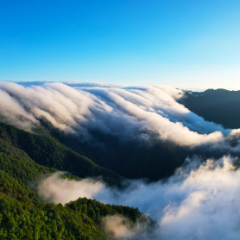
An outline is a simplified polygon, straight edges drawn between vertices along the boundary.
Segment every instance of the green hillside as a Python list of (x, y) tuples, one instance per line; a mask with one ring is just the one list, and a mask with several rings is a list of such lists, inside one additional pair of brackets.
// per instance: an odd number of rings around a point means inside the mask
[[(65, 239), (77, 239), (107, 239), (103, 227), (102, 218), (108, 215), (119, 215), (123, 217), (128, 225), (133, 226), (137, 219), (142, 216), (138, 209), (127, 207), (111, 205), (105, 205), (97, 201), (84, 198), (80, 198), (64, 206), (60, 204), (47, 203), (43, 203), (37, 194), (29, 187), (29, 183), (40, 179), (45, 175), (57, 171), (57, 169), (43, 166), (33, 161), (30, 156), (46, 157), (50, 150), (37, 148), (36, 144), (39, 143), (39, 136), (21, 131), (11, 126), (1, 124), (1, 136), (6, 140), (0, 139), (0, 239), (6, 240), (23, 239), (32, 239), (37, 240), (54, 239), (58, 240)], [(43, 146), (55, 147), (51, 157), (49, 155), (49, 160), (57, 158), (57, 153), (61, 145), (52, 139), (45, 140), (50, 145), (40, 144)], [(27, 153), (16, 146), (28, 146), (32, 150)], [(69, 151), (73, 154), (73, 152), (63, 147), (62, 153)], [(65, 175), (64, 177), (77, 178), (76, 176)], [(62, 157), (62, 161), (66, 160)]]
[(113, 136), (106, 133), (91, 130), (91, 133), (94, 138), (95, 142), (93, 143), (85, 141), (81, 141), (80, 137), (75, 135), (66, 134), (57, 129), (52, 127), (48, 128), (45, 126), (49, 130), (51, 134), (63, 144), (74, 151), (87, 157), (94, 161), (98, 165), (111, 170), (124, 177), (134, 179), (145, 178), (151, 181), (156, 181), (171, 176), (177, 168), (183, 164), (187, 156), (191, 156), (192, 153), (190, 148), (181, 147), (169, 141), (163, 141), (154, 136), (151, 142), (140, 141), (139, 139), (130, 140), (128, 139), (121, 140), (118, 136)]
[(85, 198), (79, 199), (64, 206), (60, 204), (56, 205), (52, 203), (43, 203), (33, 204), (26, 200), (22, 202), (8, 196), (0, 198), (0, 239), (5, 240), (21, 239), (28, 240), (32, 239), (37, 240), (54, 239), (59, 240), (64, 239), (70, 239), (75, 240), (80, 239), (84, 240), (97, 239), (106, 239), (102, 225), (101, 219), (108, 215), (118, 215), (122, 216), (126, 215), (125, 219), (130, 225), (134, 226), (134, 222), (136, 218), (141, 217), (141, 213), (136, 209), (121, 206), (109, 205), (105, 205), (94, 200), (90, 200)]
[[(27, 155), (22, 157), (28, 158), (28, 156), (32, 159), (37, 163), (50, 168), (55, 168), (63, 171), (67, 171), (82, 178), (89, 177), (97, 177), (102, 176), (104, 181), (111, 185), (120, 185), (122, 178), (117, 174), (112, 171), (105, 168), (99, 166), (86, 157), (83, 156), (66, 147), (49, 135), (45, 134), (35, 134), (21, 130), (11, 125), (0, 123), (0, 138), (14, 147), (24, 151)], [(18, 154), (20, 155), (20, 151)]]

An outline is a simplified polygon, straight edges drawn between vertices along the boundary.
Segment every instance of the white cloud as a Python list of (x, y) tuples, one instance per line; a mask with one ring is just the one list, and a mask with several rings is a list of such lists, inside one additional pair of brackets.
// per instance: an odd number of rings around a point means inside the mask
[(0, 109), (4, 114), (6, 122), (19, 115), (23, 116), (34, 122), (41, 118), (50, 122), (55, 127), (63, 131), (70, 133), (78, 133), (85, 134), (85, 138), (90, 137), (88, 130), (94, 129), (123, 138), (152, 140), (150, 139), (157, 136), (159, 139), (170, 141), (182, 146), (198, 146), (204, 144), (217, 144), (225, 141), (224, 135), (230, 134), (231, 130), (225, 129), (220, 125), (207, 121), (193, 113), (176, 101), (176, 98), (183, 95), (182, 91), (168, 86), (142, 87), (130, 87), (124, 88), (103, 86), (105, 87), (83, 87), (76, 89), (65, 85), (61, 83), (47, 83), (42, 86), (38, 86), (24, 87), (17, 84), (0, 82), (2, 102), (14, 103), (15, 108), (7, 114), (5, 106), (1, 105)]
[[(73, 189), (71, 194), (75, 200), (77, 196), (82, 197), (86, 187), (88, 191), (85, 196), (96, 199), (105, 203), (124, 205), (138, 207), (140, 211), (149, 214), (152, 219), (157, 220), (158, 227), (152, 236), (143, 234), (139, 235), (139, 230), (136, 228), (134, 233), (120, 224), (118, 229), (114, 223), (121, 220), (115, 219), (108, 227), (114, 230), (119, 238), (128, 239), (152, 239), (172, 240), (183, 239), (210, 240), (214, 239), (223, 240), (227, 239), (232, 240), (239, 239), (240, 229), (240, 212), (239, 208), (240, 204), (240, 170), (234, 171), (233, 161), (237, 160), (229, 156), (221, 158), (217, 161), (209, 160), (201, 165), (197, 160), (191, 159), (191, 165), (179, 170), (166, 182), (159, 182), (147, 184), (140, 180), (130, 182), (128, 188), (123, 191), (106, 187), (101, 182), (91, 183), (85, 180), (81, 181), (68, 181), (59, 179), (56, 176), (47, 178), (43, 187), (44, 181), (40, 187), (48, 192), (48, 199), (53, 200), (55, 203), (71, 201), (65, 189)], [(78, 187), (71, 188), (73, 185)]]

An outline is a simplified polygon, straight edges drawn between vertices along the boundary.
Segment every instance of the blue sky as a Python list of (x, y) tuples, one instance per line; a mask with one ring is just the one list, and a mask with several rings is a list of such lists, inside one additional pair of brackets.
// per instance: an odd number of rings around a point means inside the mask
[(167, 84), (188, 89), (217, 88), (240, 89), (240, 1), (205, 0), (117, 0), (100, 0), (96, 1), (90, 0), (73, 1), (69, 0), (35, 1), (2, 0), (0, 4), (0, 80), (5, 81), (68, 81), (117, 83), (130, 85)]

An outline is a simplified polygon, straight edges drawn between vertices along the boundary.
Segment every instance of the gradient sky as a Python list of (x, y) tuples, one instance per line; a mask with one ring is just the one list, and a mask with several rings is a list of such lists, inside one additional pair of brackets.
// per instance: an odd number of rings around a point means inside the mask
[(130, 85), (167, 84), (188, 89), (222, 88), (233, 89), (240, 89), (240, 0), (227, 0), (115, 0), (88, 0), (68, 1), (64, 0), (38, 1), (1, 0), (0, 7), (0, 80), (5, 81), (68, 81), (117, 83)]

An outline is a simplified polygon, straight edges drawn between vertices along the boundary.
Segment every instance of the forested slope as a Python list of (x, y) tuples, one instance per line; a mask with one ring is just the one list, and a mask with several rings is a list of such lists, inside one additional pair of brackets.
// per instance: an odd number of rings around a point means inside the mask
[(97, 177), (102, 176), (103, 180), (109, 184), (116, 185), (120, 185), (122, 178), (117, 174), (112, 171), (99, 166), (86, 157), (79, 154), (68, 148), (57, 141), (49, 135), (43, 134), (35, 134), (24, 131), (17, 128), (11, 125), (0, 123), (0, 138), (12, 146), (22, 150), (32, 159), (37, 163), (51, 168), (56, 168), (59, 170), (67, 171), (78, 176), (82, 178), (89, 177)]
[(190, 148), (181, 147), (169, 141), (163, 141), (157, 138), (153, 139), (152, 141), (146, 142), (147, 141), (142, 142), (138, 139), (133, 140), (125, 139), (121, 141), (119, 138), (108, 134), (101, 133), (98, 131), (91, 131), (91, 133), (96, 142), (102, 144), (93, 144), (87, 141), (83, 141), (77, 136), (64, 133), (55, 128), (52, 127), (48, 129), (52, 135), (62, 143), (72, 150), (90, 158), (98, 165), (111, 170), (127, 178), (145, 178), (151, 181), (156, 181), (171, 176), (177, 168), (183, 164), (187, 156), (191, 156), (192, 153)]
[[(24, 135), (24, 132), (17, 132), (19, 130), (7, 125), (4, 130), (4, 125), (1, 125), (2, 129), (1, 134), (7, 141), (0, 139), (0, 239), (12, 240), (17, 239), (32, 239), (36, 240), (53, 239), (59, 240), (64, 239), (106, 239), (106, 235), (103, 228), (102, 218), (108, 215), (119, 215), (124, 217), (126, 222), (133, 226), (137, 219), (143, 216), (138, 210), (130, 207), (117, 206), (113, 205), (105, 205), (95, 200), (81, 198), (64, 206), (61, 204), (43, 203), (37, 194), (29, 187), (29, 183), (39, 180), (47, 174), (57, 171), (57, 169), (43, 166), (34, 162), (26, 152), (15, 146), (24, 146), (24, 144), (30, 143), (34, 146), (33, 141), (36, 145), (35, 135)], [(21, 134), (29, 137), (25, 143), (19, 144)], [(46, 156), (49, 150), (39, 149), (40, 154), (36, 156)], [(77, 179), (79, 177), (66, 175), (64, 177), (73, 178)], [(37, 150), (34, 149), (32, 154)]]

